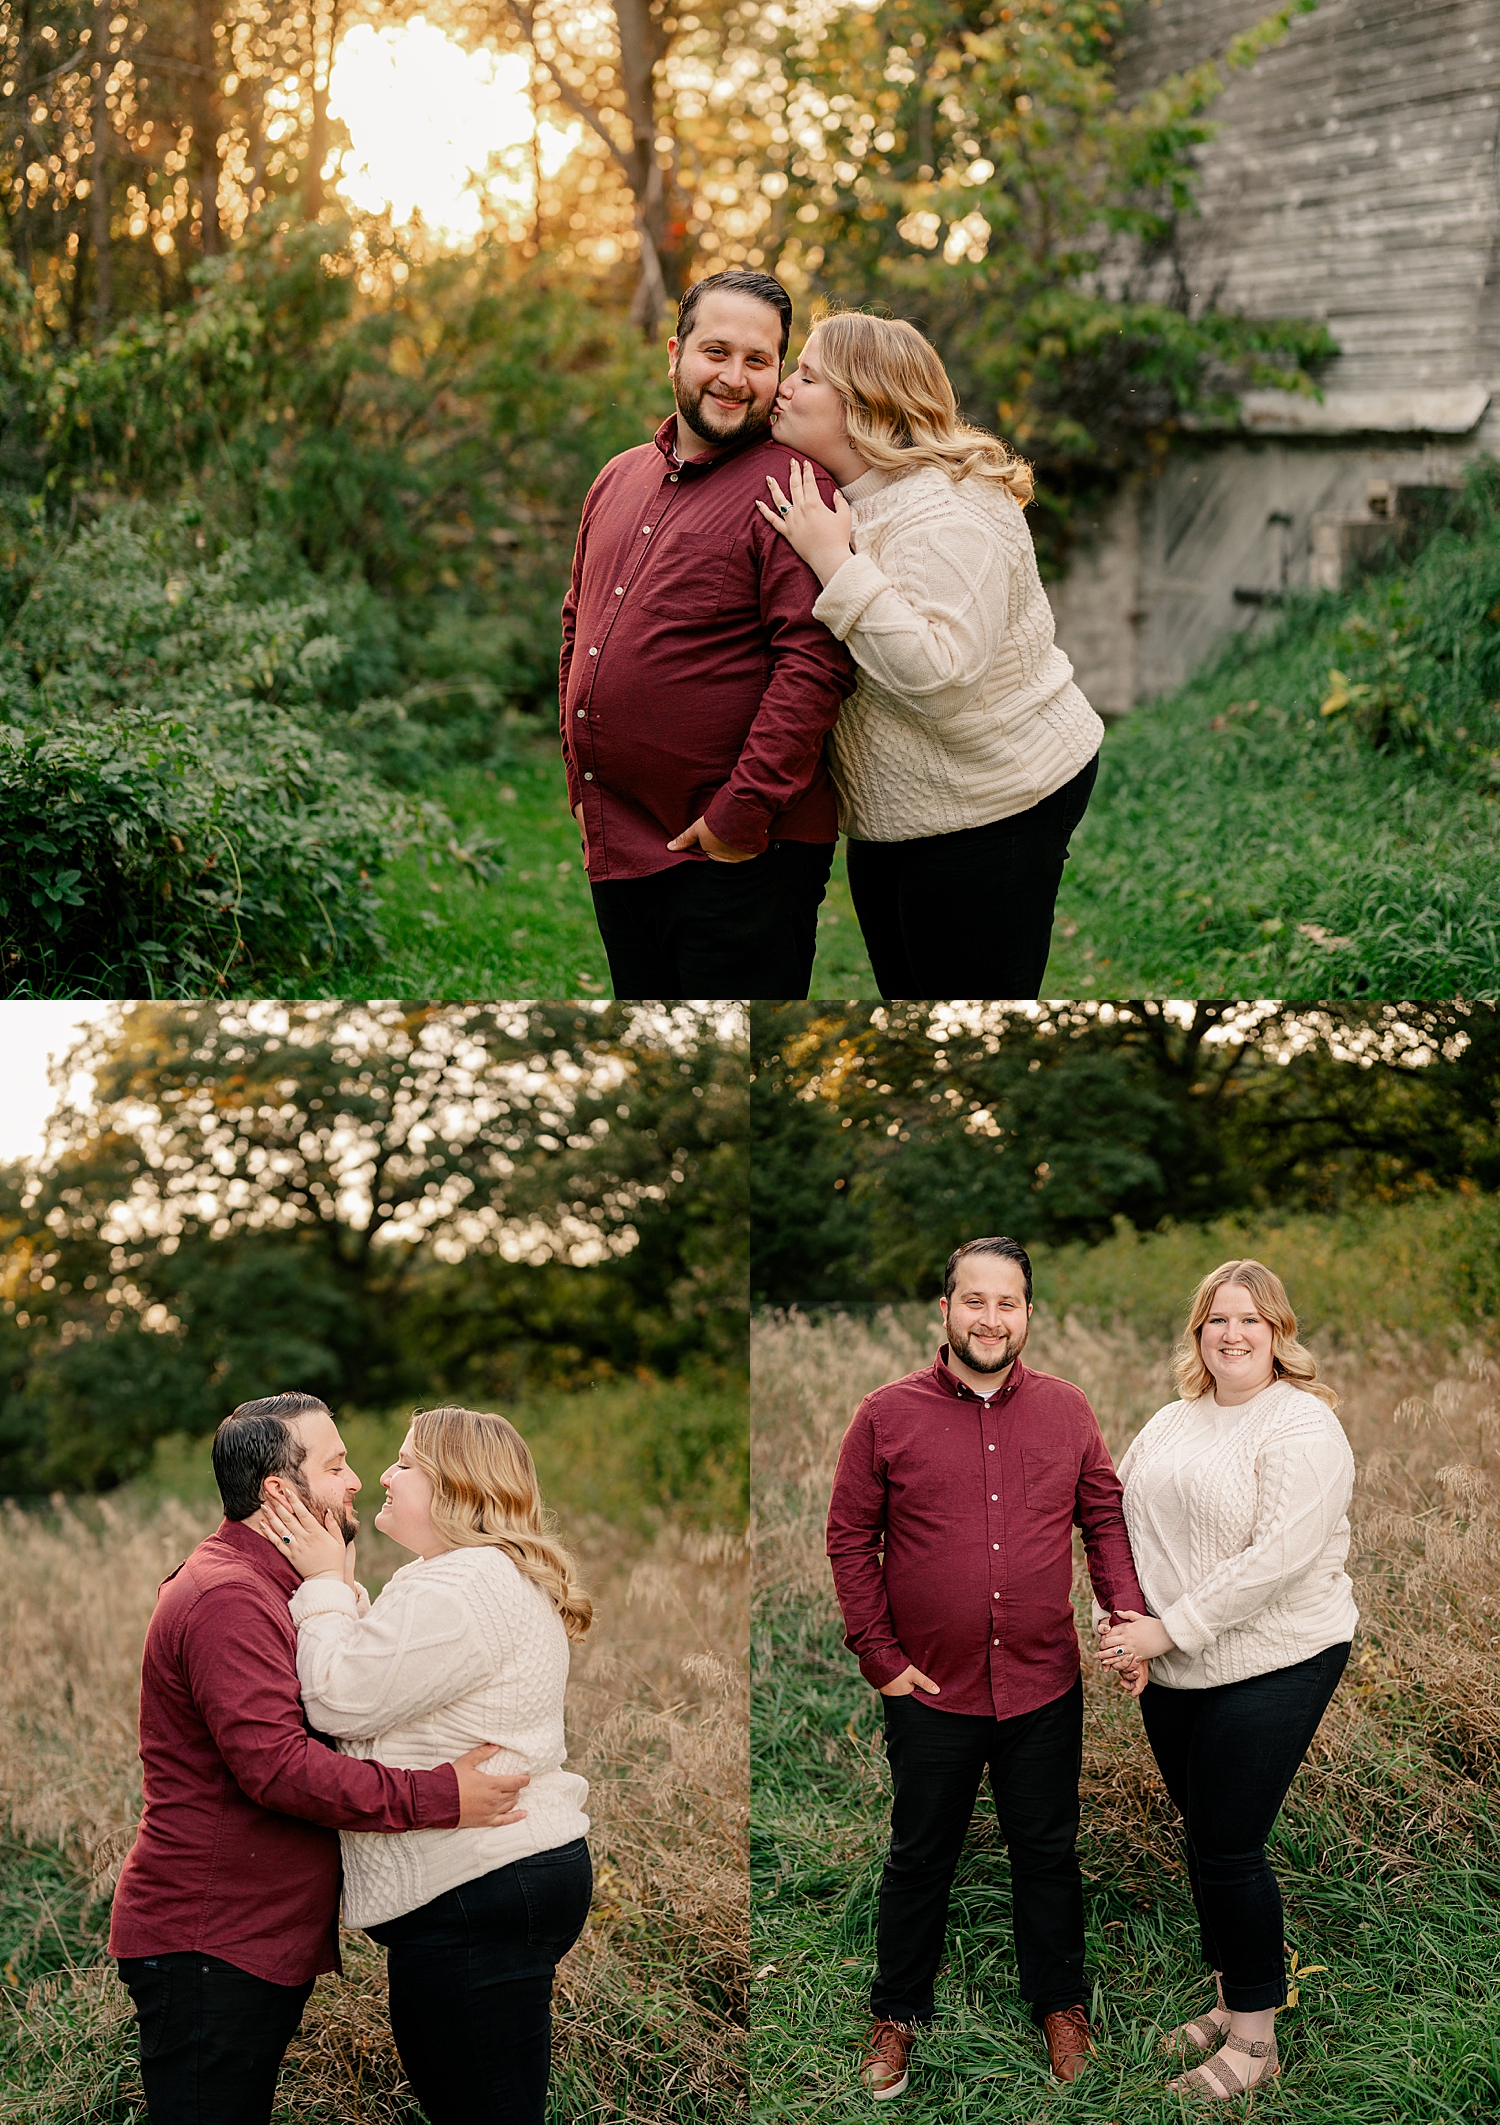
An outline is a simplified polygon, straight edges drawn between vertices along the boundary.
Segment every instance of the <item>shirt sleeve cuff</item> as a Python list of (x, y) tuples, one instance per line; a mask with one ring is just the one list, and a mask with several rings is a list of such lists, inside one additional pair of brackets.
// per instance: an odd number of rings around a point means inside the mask
[(1189, 1655), (1199, 1654), (1215, 1643), (1218, 1634), (1207, 1628), (1192, 1608), (1189, 1597), (1184, 1597), (1164, 1611), (1159, 1619), (1177, 1649)]
[(869, 556), (856, 553), (837, 570), (812, 607), (813, 617), (824, 625), (842, 642), (846, 639), (872, 601), (890, 585), (888, 579)]
[(878, 1690), (901, 1675), (911, 1663), (904, 1654), (898, 1650), (888, 1655), (872, 1655), (861, 1659), (859, 1663), (861, 1673), (872, 1686)]
[(339, 1613), (354, 1617), (359, 1613), (357, 1597), (344, 1580), (320, 1579), (306, 1580), (291, 1598), (290, 1609), (293, 1622), (298, 1624), (314, 1615), (326, 1613)]
[(716, 795), (703, 816), (710, 831), (729, 846), (756, 855), (764, 852), (769, 840), (769, 821), (763, 806), (731, 795), (726, 787)]
[(460, 1813), (457, 1775), (452, 1763), (448, 1762), (429, 1770), (411, 1773), (417, 1784), (417, 1828), (452, 1828), (457, 1826)]

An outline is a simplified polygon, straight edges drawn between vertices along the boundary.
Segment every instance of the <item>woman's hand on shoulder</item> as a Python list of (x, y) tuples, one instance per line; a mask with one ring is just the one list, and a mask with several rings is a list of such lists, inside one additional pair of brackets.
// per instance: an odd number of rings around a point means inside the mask
[(321, 1523), (295, 1495), (285, 1504), (264, 1500), (257, 1516), (261, 1523), (258, 1531), (287, 1557), (304, 1581), (313, 1578), (338, 1578), (352, 1585), (353, 1547), (346, 1544), (330, 1511)]
[(788, 476), (791, 493), (785, 495), (773, 476), (766, 476), (775, 509), (760, 500), (755, 505), (765, 519), (786, 540), (826, 586), (852, 553), (852, 512), (842, 492), (836, 490), (832, 509), (824, 505), (811, 464), (791, 459)]

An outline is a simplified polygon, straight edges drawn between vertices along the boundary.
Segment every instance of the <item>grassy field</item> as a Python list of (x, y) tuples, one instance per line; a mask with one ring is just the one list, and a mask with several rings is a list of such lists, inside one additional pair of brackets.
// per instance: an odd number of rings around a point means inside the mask
[[(1278, 2025), (1284, 2079), (1255, 2096), (1255, 2113), (1297, 2125), (1398, 2125), (1493, 2118), (1500, 2100), (1500, 2016), (1491, 1981), (1500, 1861), (1491, 1793), (1500, 1763), (1500, 1679), (1490, 1647), (1500, 1606), (1500, 1401), (1496, 1342), (1430, 1313), (1422, 1332), (1382, 1323), (1348, 1291), (1323, 1294), (1302, 1260), (1303, 1310), (1328, 1324), (1317, 1345), (1360, 1464), (1351, 1568), (1363, 1619), (1353, 1662), (1280, 1819), (1273, 1854), (1286, 1902), (1289, 1947), (1305, 1974)], [(757, 2115), (790, 2125), (869, 2116), (869, 2099), (855, 2082), (872, 1966), (875, 1898), (889, 1819), (878, 1701), (844, 1650), (822, 1550), (822, 1520), (838, 1442), (860, 1395), (930, 1358), (937, 1335), (890, 1311), (870, 1321), (766, 1317), (754, 1336), (753, 1487), (760, 1528), (759, 1601), (753, 1638), (752, 1843), (753, 2068)], [(1013, 1980), (1007, 1863), (990, 1814), (978, 1809), (957, 1878), (935, 2027), (918, 2046), (912, 2091), (891, 2109), (934, 2125), (1029, 2125), (1055, 2117), (1108, 2125), (1152, 2125), (1184, 2115), (1157, 2047), (1163, 2029), (1208, 2004), (1175, 1823), (1132, 1705), (1086, 1668), (1083, 1859), (1099, 2059), (1072, 2088), (1054, 2087)], [(1039, 1308), (1030, 1357), (1085, 1387), (1115, 1453), (1172, 1391), (1152, 1278), (1145, 1281), (1144, 1327), (1129, 1313), (1130, 1279), (1113, 1279), (1126, 1308), (1108, 1325)]]
[[(513, 1411), (536, 1450), (545, 1492), (596, 1600), (596, 1628), (574, 1655), (567, 1702), (570, 1762), (590, 1779), (597, 1898), (584, 1937), (559, 1969), (552, 2118), (612, 2125), (710, 2125), (739, 2113), (746, 1978), (745, 1541), (739, 1525), (710, 1526), (715, 1504), (738, 1502), (743, 1474), (724, 1457), (689, 1485), (669, 1443), (685, 1435), (680, 1409), (659, 1409), (660, 1465), (647, 1448), (651, 1395), (643, 1385)], [(31, 1516), (10, 1508), (0, 1526), (0, 1620), (8, 1653), (0, 1689), (0, 2117), (9, 2125), (145, 2125), (129, 2003), (104, 1956), (108, 1889), (129, 1844), (140, 1795), (135, 1730), (140, 1648), (159, 1581), (216, 1522), (199, 1446), (160, 1452), (148, 1478), (111, 1498)], [(275, 2125), (418, 2125), (388, 2036), (382, 1955), (363, 1935), (344, 1933), (345, 1977), (320, 1979), (282, 2076)], [(404, 1431), (404, 1420), (370, 1417), (345, 1426), (371, 1518), (376, 1476)], [(359, 1537), (359, 1574), (374, 1591), (406, 1555), (372, 1530)]]

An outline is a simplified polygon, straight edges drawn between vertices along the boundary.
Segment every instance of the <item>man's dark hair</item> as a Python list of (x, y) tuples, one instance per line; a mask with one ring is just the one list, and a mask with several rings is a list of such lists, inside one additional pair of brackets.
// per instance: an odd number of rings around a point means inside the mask
[(741, 293), (765, 303), (776, 310), (781, 320), (780, 358), (784, 361), (789, 342), (793, 310), (791, 298), (780, 282), (772, 275), (757, 271), (734, 269), (713, 274), (689, 286), (679, 300), (676, 336), (681, 344), (689, 337), (701, 297), (708, 292)]
[(1002, 1236), (982, 1237), (960, 1245), (949, 1257), (945, 1277), (944, 1298), (951, 1301), (960, 1262), (970, 1254), (987, 1254), (1015, 1262), (1022, 1270), (1027, 1305), (1032, 1303), (1033, 1281), (1029, 1256), (1017, 1241)]
[(219, 1425), (212, 1444), (213, 1468), (227, 1519), (236, 1523), (248, 1518), (260, 1507), (262, 1485), (269, 1474), (284, 1476), (300, 1489), (298, 1478), (306, 1452), (306, 1445), (287, 1421), (316, 1410), (332, 1415), (320, 1398), (293, 1390), (238, 1405)]

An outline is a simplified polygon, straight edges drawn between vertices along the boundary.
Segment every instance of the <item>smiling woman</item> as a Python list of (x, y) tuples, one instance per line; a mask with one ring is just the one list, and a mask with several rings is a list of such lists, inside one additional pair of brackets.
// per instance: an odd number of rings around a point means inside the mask
[(521, 54), (467, 51), (419, 16), (405, 24), (380, 29), (360, 23), (338, 45), (330, 82), (330, 115), (345, 124), (352, 142), (337, 175), (338, 188), (354, 206), (369, 213), (388, 211), (397, 226), (417, 223), (447, 242), (477, 237), (489, 211), (529, 212), (535, 203), (536, 164), (544, 177), (554, 177), (581, 137), (581, 126), (538, 125), (530, 95), (528, 62)]

